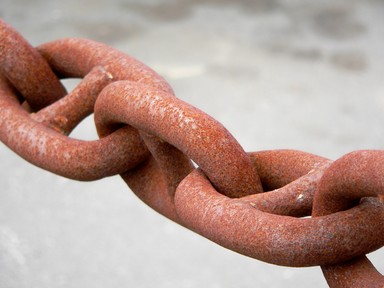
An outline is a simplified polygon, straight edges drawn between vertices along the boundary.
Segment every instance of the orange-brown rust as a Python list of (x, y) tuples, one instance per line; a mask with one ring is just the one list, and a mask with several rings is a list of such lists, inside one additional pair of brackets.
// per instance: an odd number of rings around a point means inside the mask
[(243, 254), (263, 261), (280, 265), (299, 266), (305, 266), (333, 264), (350, 259), (381, 247), (384, 243), (383, 235), (384, 205), (378, 201), (367, 201), (349, 210), (317, 218), (296, 218), (271, 214), (260, 211), (242, 199), (231, 199), (217, 192), (201, 171), (195, 170), (182, 181), (176, 192), (175, 199), (176, 211), (186, 227), (225, 247)]
[[(335, 213), (341, 211), (346, 210), (360, 203), (363, 198), (367, 197), (384, 196), (384, 151), (374, 150), (366, 150), (364, 151), (355, 151), (348, 154), (334, 162), (325, 172), (322, 178), (315, 194), (313, 212), (314, 217)], [(336, 287), (349, 287), (353, 288), (364, 287), (380, 288), (384, 287), (384, 276), (378, 272), (369, 260), (364, 256), (359, 257), (347, 262), (324, 266), (322, 268), (325, 277), (331, 288)], [(379, 238), (383, 238), (384, 232), (377, 231)], [(366, 239), (370, 241), (374, 241), (374, 239), (365, 234)], [(368, 220), (365, 225), (370, 226), (372, 222)], [(357, 244), (351, 248), (357, 249)]]
[[(304, 266), (321, 265), (330, 287), (383, 287), (383, 277), (364, 255), (384, 245), (384, 151), (355, 151), (334, 162), (319, 156), (292, 150), (277, 150), (246, 153), (237, 141), (218, 121), (196, 108), (176, 98), (169, 84), (153, 70), (132, 57), (103, 44), (83, 39), (62, 39), (33, 48), (11, 27), (0, 19), (0, 140), (28, 161), (42, 168), (69, 178), (81, 180), (93, 180), (112, 175), (119, 174), (139, 198), (161, 214), (219, 244), (242, 254), (274, 264), (292, 266)], [(87, 115), (94, 113), (100, 140), (83, 141), (66, 137)], [(76, 88), (67, 95), (60, 81), (61, 76), (84, 78)], [(196, 170), (192, 160), (199, 166)]]
[(66, 90), (45, 60), (22, 36), (4, 21), (0, 19), (0, 74), (4, 75), (27, 101), (30, 107), (36, 111), (54, 102), (62, 97), (66, 94)]

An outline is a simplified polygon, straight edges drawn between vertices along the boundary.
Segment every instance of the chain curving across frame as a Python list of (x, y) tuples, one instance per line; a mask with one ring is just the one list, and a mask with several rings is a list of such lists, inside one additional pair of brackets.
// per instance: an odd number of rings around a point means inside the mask
[[(139, 198), (159, 213), (228, 249), (269, 263), (294, 267), (321, 266), (329, 287), (384, 287), (384, 278), (364, 255), (384, 246), (384, 150), (354, 151), (334, 161), (304, 152), (291, 150), (276, 150), (247, 153), (227, 130), (217, 121), (205, 113), (175, 97), (171, 87), (164, 79), (146, 65), (127, 55), (103, 44), (83, 39), (64, 39), (44, 44), (34, 49), (17, 31), (0, 19), (0, 140), (20, 156), (37, 166), (70, 179), (93, 180), (118, 174)], [(95, 123), (100, 139), (93, 141), (77, 140), (66, 136), (90, 113), (94, 113)], [(73, 77), (84, 79), (68, 94), (59, 79)]]

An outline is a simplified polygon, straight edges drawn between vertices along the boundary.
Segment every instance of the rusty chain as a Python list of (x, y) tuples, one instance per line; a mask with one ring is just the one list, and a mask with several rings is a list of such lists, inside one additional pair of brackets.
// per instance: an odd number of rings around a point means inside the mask
[[(72, 179), (93, 180), (108, 176), (119, 174), (137, 196), (155, 210), (174, 221), (233, 251), (273, 264), (297, 267), (320, 265), (330, 287), (384, 287), (384, 278), (364, 255), (384, 246), (384, 151), (354, 151), (335, 161), (300, 151), (278, 150), (246, 153), (229, 132), (218, 122), (207, 114), (175, 97), (171, 87), (164, 79), (146, 65), (127, 55), (103, 44), (83, 39), (62, 39), (33, 48), (18, 32), (0, 19), (0, 140), (12, 150), (31, 163), (49, 171)], [(67, 136), (83, 119), (94, 112), (95, 123), (100, 139), (93, 141), (76, 140)], [(72, 92), (68, 93), (59, 80), (66, 77), (84, 78)]]

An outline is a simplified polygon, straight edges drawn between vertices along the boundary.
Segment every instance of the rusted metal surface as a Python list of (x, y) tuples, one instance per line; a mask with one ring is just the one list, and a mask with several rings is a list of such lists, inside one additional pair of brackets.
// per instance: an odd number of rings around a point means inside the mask
[[(378, 200), (365, 202), (349, 210), (317, 218), (296, 218), (265, 213), (257, 209), (247, 201), (241, 199), (229, 199), (215, 190), (201, 171), (195, 170), (182, 181), (176, 192), (175, 200), (177, 212), (187, 227), (223, 246), (251, 257), (279, 265), (296, 266), (307, 266), (332, 264), (347, 260), (380, 248), (384, 241), (382, 236), (384, 231), (382, 225), (384, 215), (383, 204)], [(281, 193), (285, 194), (283, 187)]]
[[(220, 191), (228, 196), (237, 197), (262, 192), (261, 184), (256, 170), (248, 156), (233, 137), (220, 123), (196, 108), (166, 93), (140, 83), (122, 81), (113, 83), (105, 88), (100, 95), (95, 106), (95, 122), (101, 137), (110, 131), (107, 127), (113, 127), (120, 123), (124, 123), (134, 126), (140, 130), (157, 136), (179, 149), (190, 159), (194, 160), (207, 174), (209, 178)], [(225, 153), (226, 157), (222, 157)]]
[[(81, 180), (93, 180), (119, 173), (135, 194), (155, 210), (174, 221), (233, 251), (270, 263), (295, 267), (310, 266), (321, 266), (330, 287), (383, 287), (384, 278), (364, 255), (384, 246), (384, 212), (383, 193), (384, 153), (380, 151), (357, 151), (335, 161), (300, 151), (278, 150), (246, 153), (233, 136), (217, 121), (200, 110), (176, 98), (169, 84), (154, 71), (134, 58), (100, 43), (82, 39), (62, 39), (33, 48), (12, 28), (0, 20), (0, 140), (22, 157), (40, 167), (66, 177)], [(67, 136), (85, 117), (93, 113), (100, 140), (82, 141)], [(59, 79), (67, 77), (83, 78), (79, 85), (67, 95)]]
[(39, 53), (16, 31), (0, 18), (0, 68), (1, 74), (5, 76), (27, 101), (31, 108), (37, 110), (61, 98), (66, 94), (66, 90), (57, 77), (52, 71), (47, 63)]
[[(321, 180), (314, 201), (313, 216), (320, 216), (334, 213), (346, 210), (359, 204), (368, 201), (366, 197), (380, 196), (382, 205), (384, 202), (382, 196), (384, 193), (384, 151), (355, 151), (335, 161), (327, 170)], [(324, 275), (330, 287), (375, 287), (379, 288), (384, 286), (384, 276), (380, 274), (366, 256), (362, 256), (347, 262), (322, 267)], [(358, 248), (352, 243), (347, 243), (353, 250)], [(378, 231), (381, 238), (384, 234)], [(369, 222), (363, 224), (368, 225)]]

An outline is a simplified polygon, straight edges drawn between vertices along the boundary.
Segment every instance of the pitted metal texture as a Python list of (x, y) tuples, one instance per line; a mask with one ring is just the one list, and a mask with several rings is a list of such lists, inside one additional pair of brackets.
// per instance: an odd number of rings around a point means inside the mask
[[(305, 152), (292, 150), (273, 150), (247, 153), (224, 126), (206, 113), (177, 98), (169, 84), (153, 70), (134, 58), (103, 44), (84, 39), (62, 39), (33, 48), (17, 31), (0, 19), (0, 140), (12, 150), (31, 163), (54, 173), (73, 179), (88, 181), (119, 174), (135, 194), (152, 208), (170, 219), (231, 250), (269, 263), (294, 267), (321, 266), (329, 287), (384, 287), (384, 278), (364, 255), (384, 246), (384, 177), (384, 151), (354, 151), (334, 161)], [(67, 136), (83, 119), (93, 113), (100, 140), (91, 141), (78, 140)], [(67, 77), (83, 78), (74, 90), (67, 94), (60, 80)]]

